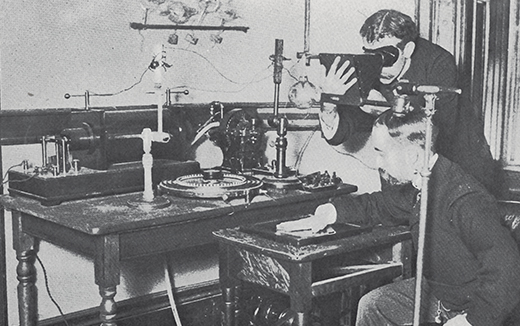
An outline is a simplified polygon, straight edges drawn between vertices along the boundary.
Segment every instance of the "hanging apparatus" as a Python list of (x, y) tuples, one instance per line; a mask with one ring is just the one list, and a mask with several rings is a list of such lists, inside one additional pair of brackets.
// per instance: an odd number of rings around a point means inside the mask
[(130, 23), (130, 28), (137, 30), (188, 30), (213, 31), (240, 31), (246, 33), (250, 27), (242, 26), (210, 26), (188, 25), (182, 25), (150, 24), (145, 24), (134, 22)]
[(304, 63), (308, 66), (310, 66), (310, 60), (318, 57), (310, 54), (310, 0), (305, 0), (305, 6), (304, 27), (304, 48), (303, 52), (298, 52), (297, 54), (297, 58), (300, 59), (304, 57), (305, 57), (306, 62)]

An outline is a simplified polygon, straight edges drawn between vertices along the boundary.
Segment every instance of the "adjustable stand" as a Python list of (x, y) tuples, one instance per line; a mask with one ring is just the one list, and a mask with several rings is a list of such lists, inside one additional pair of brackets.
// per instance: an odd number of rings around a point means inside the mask
[(274, 63), (273, 80), (275, 86), (274, 93), (274, 108), (273, 117), (269, 117), (268, 124), (272, 127), (277, 127), (276, 152), (275, 170), (272, 176), (268, 176), (263, 179), (264, 184), (267, 188), (288, 189), (295, 189), (301, 187), (301, 181), (294, 176), (290, 176), (288, 168), (286, 167), (287, 129), (288, 120), (284, 117), (279, 117), (279, 90), (282, 79), (283, 61), (285, 59), (283, 56), (283, 40), (279, 39), (275, 39), (275, 54), (271, 57)]
[(144, 170), (144, 190), (142, 196), (128, 201), (128, 205), (141, 208), (145, 210), (148, 210), (156, 208), (163, 208), (168, 206), (172, 203), (166, 198), (161, 196), (154, 196), (152, 181), (152, 177), (153, 157), (151, 153), (151, 145), (153, 141), (162, 142), (168, 142), (170, 138), (169, 134), (162, 132), (153, 132), (148, 128), (144, 128), (141, 137), (143, 140), (143, 149), (144, 153), (142, 157), (142, 162)]
[(425, 140), (425, 151), (423, 167), (421, 174), (422, 177), (421, 182), (420, 215), (419, 224), (418, 247), (416, 273), (415, 298), (413, 326), (419, 326), (420, 324), (421, 287), (423, 276), (423, 271), (424, 249), (426, 229), (428, 195), (429, 178), (431, 174), (430, 165), (430, 149), (432, 146), (432, 117), (435, 112), (435, 101), (437, 97), (435, 94), (425, 94), (426, 105), (425, 108), (427, 116)]
[(161, 196), (157, 197), (154, 196), (152, 177), (153, 157), (151, 153), (151, 148), (152, 142), (158, 142), (167, 143), (170, 139), (170, 134), (163, 132), (163, 106), (162, 75), (161, 69), (165, 66), (165, 59), (164, 48), (162, 45), (155, 48), (156, 56), (153, 61), (155, 72), (155, 91), (157, 98), (157, 102), (158, 116), (157, 121), (158, 131), (152, 132), (150, 128), (144, 128), (141, 134), (141, 137), (143, 141), (143, 149), (144, 153), (142, 157), (142, 162), (144, 170), (144, 191), (141, 197), (128, 201), (128, 205), (135, 207), (139, 207), (146, 210), (150, 210), (156, 208), (163, 208), (170, 205), (170, 201), (166, 198)]
[(286, 166), (286, 156), (287, 140), (285, 137), (287, 133), (286, 125), (287, 125), (287, 118), (283, 117), (278, 119), (276, 146), (276, 155), (275, 170), (272, 176), (268, 176), (263, 179), (264, 185), (269, 188), (288, 189), (302, 188), (301, 181), (293, 175), (290, 175), (288, 168)]
[[(423, 95), (426, 102), (425, 108), (426, 116), (425, 143), (425, 151), (423, 167), (421, 173), (421, 182), (420, 215), (419, 223), (418, 246), (416, 270), (416, 277), (414, 307), (413, 326), (420, 326), (421, 287), (423, 276), (423, 266), (427, 216), (428, 192), (428, 188), (429, 178), (431, 174), (430, 165), (431, 158), (430, 154), (432, 146), (432, 118), (435, 112), (435, 103), (438, 93), (450, 93), (461, 94), (462, 90), (457, 88), (436, 86), (434, 85), (417, 85), (404, 82), (397, 85), (395, 89), (398, 94), (419, 94)], [(393, 109), (397, 111), (395, 107), (403, 106), (405, 99), (402, 97), (396, 97), (396, 104)], [(442, 323), (442, 320), (436, 320), (436, 323)]]

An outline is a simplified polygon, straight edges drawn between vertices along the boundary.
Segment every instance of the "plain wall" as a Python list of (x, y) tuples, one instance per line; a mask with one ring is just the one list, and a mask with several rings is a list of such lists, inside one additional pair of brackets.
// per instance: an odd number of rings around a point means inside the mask
[[(216, 44), (209, 37), (219, 33), (195, 31), (194, 36), (200, 38), (196, 46), (185, 41), (188, 31), (178, 31), (179, 43), (172, 46), (166, 42), (172, 31), (147, 30), (139, 31), (129, 28), (130, 22), (142, 22), (148, 7), (147, 23), (152, 24), (169, 24), (167, 18), (159, 15), (157, 6), (147, 0), (24, 1), (4, 0), (2, 9), (1, 86), (1, 109), (80, 108), (85, 104), (82, 97), (64, 98), (64, 94), (81, 95), (87, 90), (92, 94), (91, 106), (149, 105), (155, 102), (154, 96), (146, 93), (154, 90), (154, 74), (147, 70), (157, 44), (164, 44), (166, 48), (166, 62), (171, 65), (162, 75), (163, 88), (189, 89), (190, 95), (179, 95), (176, 100), (181, 103), (209, 103), (216, 100), (224, 102), (272, 102), (274, 90), (270, 57), (274, 52), (275, 39), (284, 39), (284, 67), (280, 96), (281, 101), (287, 101), (287, 91), (299, 75), (306, 74), (311, 82), (319, 86), (323, 70), (314, 60), (309, 68), (297, 60), (296, 53), (303, 51), (304, 0), (221, 1), (225, 5), (232, 4), (240, 17), (228, 25), (249, 26), (248, 32), (228, 31), (220, 34), (223, 43)], [(396, 8), (414, 17), (414, 0), (385, 0), (311, 0), (310, 52), (360, 52), (361, 41), (357, 31), (367, 16), (381, 8)], [(358, 185), (361, 193), (378, 189), (378, 178), (369, 154), (343, 155), (325, 143), (319, 132), (300, 132), (289, 135), (288, 164), (294, 164), (302, 149), (300, 168), (301, 173), (329, 170), (336, 171), (344, 181)], [(91, 260), (47, 243), (42, 243), (39, 256), (47, 268), (50, 290), (65, 313), (100, 305), (100, 301)], [(116, 301), (165, 289), (162, 267), (163, 257), (151, 257), (125, 263)], [(175, 287), (218, 278), (214, 254), (195, 249), (191, 252), (177, 253), (170, 257), (176, 273)], [(6, 214), (9, 325), (17, 325), (16, 260), (12, 245), (10, 215)], [(3, 170), (26, 158), (38, 165), (40, 149), (38, 145), (3, 147)], [(42, 320), (59, 314), (45, 292), (41, 269), (38, 265), (39, 313)], [(197, 149), (197, 157), (203, 167), (219, 164), (221, 151), (210, 142), (205, 142)], [(202, 24), (217, 22), (216, 15), (209, 13)], [(267, 148), (268, 157), (274, 157), (274, 146)], [(198, 1), (185, 1), (196, 7)], [(95, 95), (118, 93), (112, 96)], [(195, 24), (200, 17), (193, 17)]]

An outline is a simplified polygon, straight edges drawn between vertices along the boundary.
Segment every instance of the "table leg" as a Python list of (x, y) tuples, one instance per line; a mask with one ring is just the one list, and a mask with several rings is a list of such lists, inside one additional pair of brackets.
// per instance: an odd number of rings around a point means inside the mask
[(222, 326), (236, 326), (236, 318), (235, 314), (236, 306), (235, 300), (236, 294), (235, 295), (236, 289), (233, 287), (224, 287), (223, 285), (222, 290), (223, 306)]
[(222, 244), (219, 247), (219, 279), (222, 290), (223, 307), (222, 312), (222, 326), (237, 326), (239, 321), (238, 322), (236, 314), (237, 308), (237, 290), (240, 286), (240, 281), (235, 278), (240, 268), (241, 264), (240, 258), (233, 247)]
[(25, 326), (37, 325), (37, 289), (35, 284), (36, 278), (36, 270), (34, 265), (36, 253), (31, 250), (17, 252), (17, 259), (19, 262), (17, 268), (17, 278), (19, 282), (17, 287), (18, 295), (18, 302), (20, 325)]
[(413, 254), (412, 253), (413, 249), (412, 240), (406, 240), (396, 244), (392, 247), (392, 251), (393, 261), (403, 263), (403, 273), (402, 278), (405, 279), (412, 277), (412, 258)]
[(100, 318), (102, 322), (101, 325), (104, 326), (116, 326), (115, 320), (116, 314), (116, 303), (114, 299), (116, 292), (116, 286), (109, 287), (105, 287), (99, 286), (99, 292), (102, 298), (102, 301), (100, 305)]
[(280, 262), (289, 271), (290, 283), (289, 290), (290, 304), (291, 308), (295, 314), (295, 320), (293, 323), (294, 326), (310, 326), (310, 314), (312, 307), (312, 266), (310, 262), (302, 263)]
[(114, 299), (116, 292), (116, 288), (120, 281), (120, 268), (119, 245), (119, 235), (107, 235), (98, 238), (95, 262), (95, 281), (99, 288), (99, 292), (102, 299), (100, 306), (100, 312), (101, 326), (116, 326), (116, 322), (115, 322), (117, 310), (116, 303)]
[(19, 283), (17, 287), (18, 297), (19, 320), (21, 326), (36, 326), (38, 321), (37, 308), (37, 289), (35, 284), (36, 280), (36, 274), (35, 261), (39, 246), (39, 241), (33, 237), (24, 233), (22, 229), (22, 214), (13, 210), (13, 246), (16, 251), (16, 256), (18, 261), (18, 265), (16, 270)]

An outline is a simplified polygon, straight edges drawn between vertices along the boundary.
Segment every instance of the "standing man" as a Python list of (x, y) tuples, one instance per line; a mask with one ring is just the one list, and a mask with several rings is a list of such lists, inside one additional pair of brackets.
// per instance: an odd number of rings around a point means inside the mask
[[(388, 110), (378, 117), (372, 130), (372, 142), (377, 155), (377, 163), (384, 177), (391, 179), (400, 186), (398, 191), (390, 187), (370, 194), (337, 197), (330, 203), (320, 205), (313, 216), (300, 220), (281, 223), (277, 228), (286, 231), (309, 228), (317, 231), (334, 222), (355, 222), (368, 225), (408, 225), (413, 236), (413, 244), (417, 247), (419, 229), (421, 174), (425, 157), (430, 157), (431, 176), (428, 185), (428, 203), (427, 210), (421, 310), (422, 322), (442, 321), (445, 326), (501, 326), (504, 320), (520, 300), (520, 255), (517, 246), (508, 229), (501, 225), (501, 219), (495, 198), (488, 193), (484, 187), (457, 165), (435, 152), (435, 132), (431, 148), (425, 148), (426, 115), (424, 109), (416, 109), (406, 113), (398, 113)], [(414, 308), (415, 279), (411, 278), (388, 284), (374, 290), (363, 296), (359, 303), (356, 326), (412, 325)]]
[[(398, 54), (391, 66), (382, 68), (379, 81), (370, 92), (368, 100), (392, 103), (397, 82), (406, 82), (419, 85), (430, 85), (455, 88), (459, 86), (457, 80), (457, 69), (454, 57), (443, 48), (419, 37), (417, 27), (410, 17), (398, 11), (392, 10), (381, 10), (366, 19), (360, 30), (364, 45), (363, 49), (367, 53), (385, 52), (390, 47)], [(455, 93), (440, 93), (436, 102), (436, 112), (433, 119), (439, 129), (438, 146), (437, 151), (459, 165), (473, 176), (495, 195), (499, 193), (496, 183), (496, 168), (483, 132), (483, 127), (481, 122), (473, 111), (469, 100), (461, 98)], [(342, 144), (348, 149), (355, 148), (354, 142), (363, 134), (367, 140), (375, 118), (389, 107), (366, 105), (359, 107), (329, 103), (322, 101), (320, 115), (322, 134), (329, 144), (336, 146)], [(354, 85), (355, 79), (350, 79), (355, 69), (347, 63), (338, 68), (339, 56), (333, 63), (322, 86), (323, 93), (341, 95)], [(412, 104), (424, 106), (424, 101), (421, 95), (410, 96)], [(322, 96), (322, 99), (327, 99), (331, 96)]]

